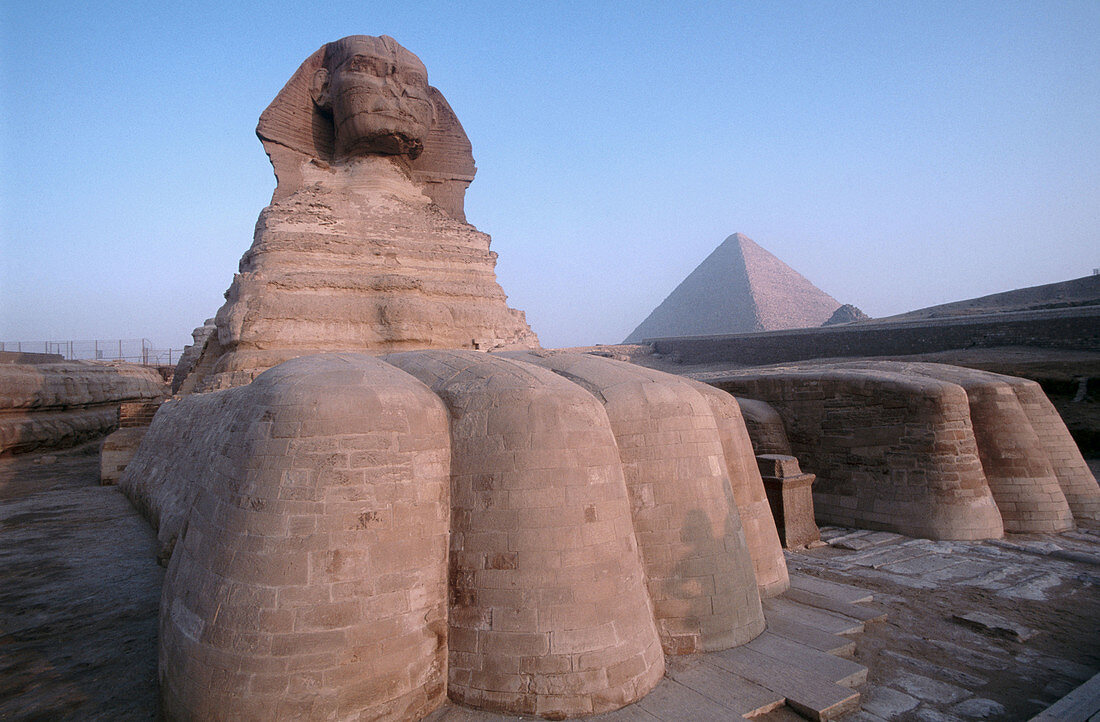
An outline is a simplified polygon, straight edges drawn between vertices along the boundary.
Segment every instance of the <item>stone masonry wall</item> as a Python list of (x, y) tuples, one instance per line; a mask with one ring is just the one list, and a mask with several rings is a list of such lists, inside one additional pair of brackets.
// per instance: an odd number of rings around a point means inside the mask
[(973, 347), (990, 347), (1014, 345), (1048, 348), (1092, 350), (1100, 347), (1100, 306), (1078, 308), (1020, 312), (930, 321), (872, 323), (722, 336), (704, 336), (654, 339), (650, 341), (657, 353), (678, 357), (683, 363), (731, 362), (752, 365), (780, 363), (818, 358), (907, 355)]
[(893, 531), (911, 536), (939, 539), (976, 539), (1001, 537), (1003, 533), (1002, 521), (984, 477), (970, 421), (967, 396), (960, 386), (932, 379), (864, 369), (812, 369), (781, 368), (748, 371), (707, 381), (738, 396), (762, 399), (775, 406), (786, 422), (789, 442), (804, 471), (817, 474), (814, 499), (817, 520), (827, 523)]
[(603, 402), (616, 440), (630, 498), (633, 521), (646, 571), (646, 579), (665, 653), (680, 654), (719, 650), (745, 643), (763, 632), (764, 621), (751, 558), (738, 510), (733, 501), (723, 447), (714, 416), (705, 398), (686, 380), (619, 361), (583, 354), (541, 351), (507, 352), (503, 355), (543, 366), (583, 387)]
[(743, 419), (738, 401), (728, 393), (698, 382), (695, 387), (706, 399), (714, 413), (722, 443), (733, 495), (745, 532), (761, 597), (777, 596), (787, 590), (790, 585), (786, 564), (774, 517), (767, 497), (750, 438)]
[[(172, 553), (161, 597), (160, 671), (163, 712), (168, 719), (418, 719), (444, 701), (447, 637), (448, 432), (446, 411), (438, 399), (414, 379), (370, 356), (333, 355), (294, 360), (257, 378), (249, 387), (179, 400), (157, 416), (141, 450), (158, 443), (157, 454), (140, 454), (124, 475), (121, 486), (146, 507), (159, 510), (161, 537), (171, 528), (181, 536)], [(194, 489), (189, 502), (153, 501), (174, 482)], [(211, 429), (208, 446), (179, 433), (192, 426)]]
[(428, 384), (447, 403), (452, 419), (452, 500), (450, 646), (450, 698), (468, 705), (512, 713), (562, 717), (612, 710), (641, 698), (660, 680), (664, 666), (631, 520), (627, 493), (607, 416), (597, 400), (581, 388), (536, 366), (472, 351), (416, 351), (385, 356), (388, 361)]

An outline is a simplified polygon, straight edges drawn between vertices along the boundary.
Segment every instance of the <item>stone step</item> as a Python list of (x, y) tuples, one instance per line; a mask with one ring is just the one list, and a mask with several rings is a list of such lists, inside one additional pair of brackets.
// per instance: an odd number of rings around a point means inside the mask
[(885, 620), (887, 612), (877, 607), (868, 607), (852, 604), (813, 592), (792, 588), (782, 596), (791, 601), (843, 615), (863, 622), (880, 621)]
[(737, 714), (748, 717), (769, 712), (783, 705), (785, 701), (784, 697), (771, 690), (705, 663), (704, 658), (697, 655), (687, 657), (666, 657), (666, 676), (718, 703)]
[(765, 632), (744, 647), (773, 658), (778, 662), (793, 665), (823, 677), (836, 684), (846, 687), (854, 687), (867, 681), (867, 668), (856, 663), (807, 646), (770, 632)]
[(864, 631), (864, 623), (853, 618), (799, 603), (781, 596), (763, 600), (763, 606), (766, 618), (771, 619), (773, 614), (832, 634), (850, 634)]
[(837, 656), (848, 656), (854, 654), (856, 641), (844, 636), (828, 633), (781, 615), (768, 615), (767, 620), (767, 630), (773, 633), (812, 648)]
[(789, 661), (779, 660), (744, 646), (707, 655), (706, 662), (767, 688), (783, 696), (791, 708), (811, 720), (832, 720), (848, 712), (856, 711), (859, 706), (859, 694), (853, 690), (839, 685), (821, 675), (794, 665)]
[(804, 574), (791, 573), (790, 578), (791, 588), (814, 593), (833, 598), (847, 603), (854, 604), (869, 602), (873, 601), (873, 594), (863, 589), (849, 585), (824, 580)]
[[(661, 720), (691, 720), (695, 722), (726, 722), (737, 716), (733, 710), (667, 677), (657, 687), (631, 707), (646, 712)], [(624, 708), (620, 713), (631, 708)]]
[(1100, 674), (1097, 674), (1038, 715), (1032, 718), (1029, 722), (1090, 722), (1100, 717)]

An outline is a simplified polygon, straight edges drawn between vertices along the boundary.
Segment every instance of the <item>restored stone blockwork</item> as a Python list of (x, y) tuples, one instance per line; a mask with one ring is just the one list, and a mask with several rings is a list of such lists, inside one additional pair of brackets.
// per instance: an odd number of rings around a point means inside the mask
[(761, 595), (767, 597), (780, 594), (789, 588), (789, 579), (775, 520), (771, 510), (739, 401), (727, 393), (702, 383), (694, 383), (695, 388), (708, 400), (718, 426), (734, 498), (746, 535)]
[(468, 351), (424, 351), (390, 355), (384, 358), (426, 383), (444, 399), (451, 414), (452, 458), (451, 614), (450, 696), (458, 702), (516, 713), (572, 716), (615, 709), (640, 698), (658, 682), (665, 667), (648, 598), (615, 441), (603, 409), (595, 398), (577, 386), (536, 366)]
[[(764, 622), (753, 574), (752, 561), (733, 494), (721, 437), (710, 404), (691, 382), (626, 363), (589, 355), (538, 350), (505, 354), (548, 368), (589, 390), (604, 403), (618, 446), (649, 587), (665, 651), (674, 654), (718, 650), (747, 642), (763, 631)], [(769, 573), (764, 585), (780, 584), (772, 564), (764, 564)], [(737, 483), (752, 483), (748, 474), (741, 474)], [(755, 519), (760, 510), (751, 507)]]
[(1003, 535), (1003, 524), (983, 473), (971, 424), (967, 396), (959, 386), (934, 379), (868, 369), (814, 368), (784, 368), (753, 370), (711, 382), (740, 396), (764, 399), (778, 410), (785, 422), (790, 445), (805, 471), (817, 474), (814, 495), (816, 516), (821, 522), (894, 531), (912, 536), (948, 539), (996, 538)]
[[(1044, 443), (1040, 440), (1016, 393), (1017, 388), (1034, 403), (1034, 392), (1042, 393), (1037, 383), (982, 371), (940, 364), (879, 362), (843, 363), (844, 368), (856, 367), (886, 369), (899, 373), (924, 376), (959, 385), (967, 395), (972, 425), (984, 474), (1002, 518), (1005, 530), (1018, 533), (1063, 531), (1073, 527), (1073, 517)], [(1046, 435), (1053, 436), (1049, 417)], [(1093, 481), (1094, 497), (1100, 501), (1100, 496)], [(1072, 442), (1063, 424), (1066, 439)]]
[[(1072, 528), (1075, 519), (1097, 519), (1100, 489), (1055, 410), (1035, 382), (977, 370), (932, 363), (905, 363), (869, 360), (803, 365), (735, 372), (711, 381), (721, 387), (764, 398), (780, 409), (796, 455), (820, 477), (815, 493), (819, 518), (828, 521), (902, 530), (912, 524), (901, 507), (890, 513), (888, 502), (879, 501), (880, 509), (868, 509), (864, 500), (872, 495), (906, 497), (915, 483), (922, 488), (932, 482), (941, 512), (953, 504), (951, 486), (935, 479), (976, 483), (969, 457), (956, 459), (966, 467), (953, 470), (942, 452), (962, 453), (973, 447), (979, 459), (980, 483), (988, 488), (1005, 530), (1016, 532), (1051, 532)], [(904, 430), (913, 423), (927, 424), (930, 457), (910, 457), (912, 434)], [(889, 401), (885, 391), (911, 399), (902, 405)], [(972, 532), (958, 527), (947, 532), (951, 538)], [(778, 438), (773, 427), (768, 438)], [(847, 427), (834, 423), (846, 419)], [(932, 404), (920, 399), (939, 399)]]
[(782, 418), (770, 404), (757, 399), (736, 398), (752, 443), (753, 452), (757, 455), (792, 455)]
[(442, 702), (446, 687), (446, 568), (449, 515), (449, 442), (446, 410), (435, 395), (409, 375), (367, 356), (333, 355), (298, 359), (271, 370), (244, 388), (192, 397), (164, 406), (121, 482), (122, 488), (147, 508), (168, 548), (175, 542), (161, 598), (160, 671), (163, 711), (169, 719), (260, 720), (283, 718), (416, 719)]

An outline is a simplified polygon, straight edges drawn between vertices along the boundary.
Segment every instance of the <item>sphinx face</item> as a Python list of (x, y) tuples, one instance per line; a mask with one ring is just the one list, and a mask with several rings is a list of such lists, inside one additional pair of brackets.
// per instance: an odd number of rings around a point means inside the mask
[(375, 154), (419, 156), (432, 123), (433, 111), (425, 67), (417, 57), (391, 39), (366, 36), (352, 36), (333, 43), (325, 60), (322, 97), (325, 105), (331, 108), (335, 130), (337, 157), (352, 157)]

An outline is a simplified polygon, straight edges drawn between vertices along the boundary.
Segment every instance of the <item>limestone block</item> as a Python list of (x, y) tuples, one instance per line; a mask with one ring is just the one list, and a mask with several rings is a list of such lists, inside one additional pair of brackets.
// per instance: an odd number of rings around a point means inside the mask
[(820, 533), (815, 521), (811, 488), (816, 475), (802, 473), (796, 458), (788, 455), (758, 455), (756, 459), (779, 535), (785, 548), (803, 547), (820, 540)]
[(1003, 375), (1003, 380), (1012, 388), (1041, 444), (1045, 448), (1062, 491), (1075, 519), (1100, 521), (1100, 488), (1060, 415), (1037, 382)]
[(775, 407), (784, 420), (790, 445), (803, 470), (818, 475), (814, 490), (815, 511), (818, 522), (893, 531), (911, 536), (938, 539), (983, 539), (1003, 536), (1003, 524), (981, 466), (966, 393), (958, 384), (884, 368), (845, 368), (824, 365), (753, 368), (725, 375), (711, 383), (738, 396), (761, 399)]
[(745, 643), (761, 633), (765, 625), (748, 545), (731, 487), (726, 459), (714, 414), (706, 398), (685, 379), (618, 361), (585, 354), (542, 351), (507, 352), (503, 355), (543, 366), (585, 388), (604, 404), (616, 440), (630, 498), (632, 515), (665, 653), (678, 654), (719, 650)]
[(941, 364), (923, 363), (891, 363), (889, 367), (903, 372), (923, 375), (957, 384), (967, 393), (971, 420), (984, 473), (1002, 518), (1005, 530), (1014, 533), (1057, 532), (1073, 528), (1073, 516), (1051, 463), (1046, 447), (1040, 440), (1007, 377), (983, 371)]
[(746, 536), (761, 597), (775, 596), (787, 590), (790, 584), (779, 534), (746, 425), (743, 419), (739, 402), (730, 394), (702, 383), (693, 382), (693, 386), (704, 396), (714, 414), (721, 439), (733, 495)]
[(151, 368), (129, 364), (82, 361), (26, 364), (18, 363), (0, 364), (0, 454), (21, 453), (33, 450), (71, 446), (104, 435), (117, 427), (118, 404), (127, 401), (151, 400), (161, 397), (166, 390), (158, 373)]
[(245, 387), (165, 403), (119, 485), (157, 524), (162, 543), (176, 537), (161, 595), (159, 670), (163, 713), (169, 719), (250, 720), (285, 719), (419, 719), (444, 701), (446, 680), (449, 433), (446, 409), (424, 385), (392, 366), (364, 355), (337, 354), (297, 359), (270, 370)]
[(771, 405), (763, 401), (755, 399), (736, 398), (756, 454), (766, 454), (791, 455), (791, 448), (787, 438), (783, 420)]
[(100, 483), (104, 485), (111, 485), (116, 484), (127, 466), (136, 454), (141, 441), (148, 430), (148, 426), (139, 426), (118, 429), (105, 438), (100, 448)]
[(455, 701), (486, 709), (559, 718), (613, 710), (642, 698), (662, 677), (664, 664), (631, 520), (626, 486), (607, 415), (597, 400), (577, 386), (537, 366), (476, 352), (435, 350), (392, 354), (382, 358), (427, 383), (445, 402), (451, 414), (452, 502), (449, 694)]

